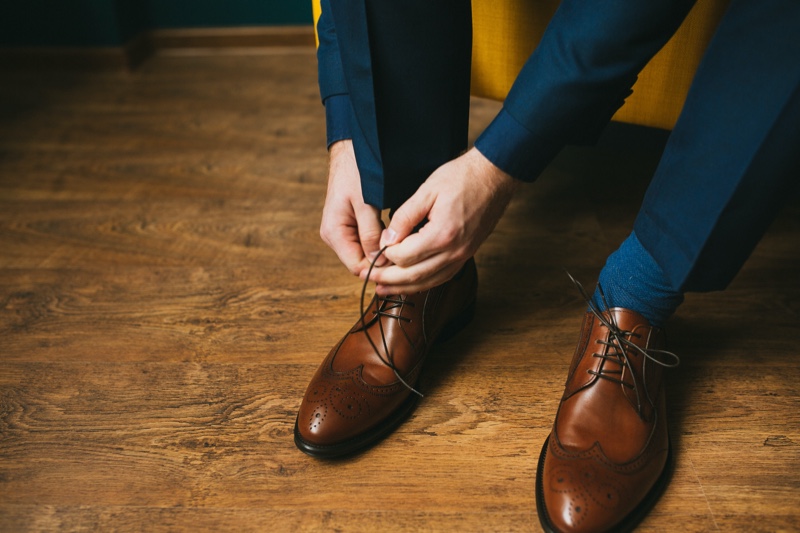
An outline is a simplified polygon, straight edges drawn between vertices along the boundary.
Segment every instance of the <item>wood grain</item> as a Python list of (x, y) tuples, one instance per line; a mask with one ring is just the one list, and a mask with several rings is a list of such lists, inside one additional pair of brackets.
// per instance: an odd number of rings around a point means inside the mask
[[(297, 407), (316, 365), (356, 318), (360, 287), (317, 236), (326, 176), (323, 112), (318, 100), (313, 49), (265, 55), (156, 55), (135, 72), (11, 67), (0, 74), (0, 424), (0, 531), (538, 531), (533, 488), (538, 452), (552, 424), (584, 307), (562, 269), (591, 286), (608, 254), (626, 237), (663, 144), (664, 134), (619, 126), (609, 129), (597, 147), (567, 148), (534, 186), (524, 187), (479, 255), (480, 306), (473, 326), (433, 352), (421, 385), (427, 395), (412, 418), (382, 444), (352, 459), (328, 463), (311, 459), (294, 449), (292, 431)], [(669, 327), (670, 346), (684, 361), (669, 377), (670, 424), (677, 462), (671, 486), (640, 529), (644, 531), (797, 531), (800, 527), (800, 369), (797, 363), (800, 303), (800, 201), (793, 198), (730, 289), (722, 294), (690, 295)], [(473, 101), (472, 138), (497, 113), (498, 103)]]

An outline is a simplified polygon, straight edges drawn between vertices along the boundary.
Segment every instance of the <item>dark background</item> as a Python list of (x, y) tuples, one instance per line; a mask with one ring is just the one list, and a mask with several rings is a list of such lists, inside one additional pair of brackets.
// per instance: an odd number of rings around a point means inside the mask
[(120, 46), (142, 31), (163, 28), (215, 27), (312, 24), (311, 0), (10, 0), (0, 3), (0, 46)]

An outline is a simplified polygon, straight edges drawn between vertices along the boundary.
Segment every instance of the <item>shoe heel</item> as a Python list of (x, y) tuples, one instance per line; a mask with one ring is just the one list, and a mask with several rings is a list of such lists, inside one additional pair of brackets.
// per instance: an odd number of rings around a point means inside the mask
[(445, 325), (436, 339), (435, 343), (445, 342), (449, 340), (457, 334), (469, 324), (475, 316), (476, 304), (474, 300), (458, 315)]

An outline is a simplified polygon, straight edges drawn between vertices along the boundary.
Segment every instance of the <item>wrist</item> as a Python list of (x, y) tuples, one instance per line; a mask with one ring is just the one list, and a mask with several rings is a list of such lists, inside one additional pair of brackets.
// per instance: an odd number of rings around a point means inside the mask
[(329, 153), (329, 157), (332, 159), (340, 155), (341, 153), (349, 151), (353, 151), (353, 145), (351, 139), (341, 139), (331, 144), (328, 149)]
[(337, 141), (329, 147), (329, 177), (341, 173), (353, 173), (356, 165), (355, 156), (352, 140), (347, 139)]
[(482, 177), (499, 189), (514, 192), (522, 182), (501, 169), (485, 156), (474, 146), (466, 154), (470, 159), (474, 168), (476, 169), (478, 175)]

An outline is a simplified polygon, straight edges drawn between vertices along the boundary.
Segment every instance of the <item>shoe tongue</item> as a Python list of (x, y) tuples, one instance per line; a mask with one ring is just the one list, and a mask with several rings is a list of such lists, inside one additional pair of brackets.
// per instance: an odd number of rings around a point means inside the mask
[[(631, 345), (626, 348), (628, 355), (628, 361), (636, 376), (635, 381), (626, 365), (623, 371), (623, 381), (629, 385), (637, 385), (640, 390), (637, 398), (637, 391), (629, 387), (625, 387), (623, 391), (634, 407), (641, 407), (643, 416), (648, 419), (652, 411), (648, 396), (648, 390), (652, 395), (657, 390), (663, 370), (661, 366), (653, 363), (647, 364), (647, 357)], [(643, 350), (663, 348), (663, 334), (660, 329), (652, 327), (642, 315), (633, 311), (622, 309), (612, 309), (614, 323), (618, 326), (621, 331), (630, 333), (630, 335), (625, 335), (625, 339), (634, 344)], [(624, 358), (620, 364), (625, 365)]]
[(622, 308), (612, 308), (603, 312), (602, 315), (610, 322), (618, 327), (621, 331), (633, 331), (634, 329), (642, 327), (651, 328), (650, 324), (642, 315), (635, 311)]
[[(602, 344), (610, 341), (609, 329), (591, 312), (587, 312), (581, 332), (581, 337), (576, 350), (563, 398), (567, 398), (588, 386), (597, 382), (598, 377), (592, 373), (602, 372), (606, 370), (619, 371), (623, 369), (624, 361), (614, 358), (603, 359), (599, 357), (594, 357), (593, 354), (614, 353), (616, 348)], [(642, 335), (642, 339), (645, 343), (647, 339), (645, 330), (649, 331), (649, 323), (636, 312), (618, 308), (614, 308), (602, 313), (604, 320), (622, 331), (627, 331)], [(627, 382), (630, 378), (626, 370), (622, 375), (623, 379)]]

